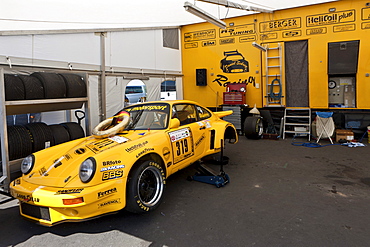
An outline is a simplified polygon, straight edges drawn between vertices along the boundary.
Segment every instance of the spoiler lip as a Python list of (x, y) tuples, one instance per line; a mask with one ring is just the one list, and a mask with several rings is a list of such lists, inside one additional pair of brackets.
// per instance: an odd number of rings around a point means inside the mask
[(231, 110), (227, 110), (229, 111), (222, 111), (214, 112), (214, 114), (220, 118), (233, 114), (233, 111)]

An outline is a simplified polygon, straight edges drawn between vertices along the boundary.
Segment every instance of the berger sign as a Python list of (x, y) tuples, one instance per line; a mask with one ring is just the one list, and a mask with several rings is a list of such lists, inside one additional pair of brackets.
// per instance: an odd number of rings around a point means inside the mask
[(355, 21), (355, 10), (349, 10), (345, 11), (341, 11), (330, 13), (315, 15), (307, 16), (306, 19), (306, 23), (307, 27), (317, 26), (333, 24), (340, 23), (351, 22)]
[(263, 22), (260, 23), (260, 32), (267, 32), (283, 30), (291, 29), (296, 28), (301, 28), (301, 18), (299, 17), (295, 17), (297, 18), (292, 18), (276, 20), (273, 21)]

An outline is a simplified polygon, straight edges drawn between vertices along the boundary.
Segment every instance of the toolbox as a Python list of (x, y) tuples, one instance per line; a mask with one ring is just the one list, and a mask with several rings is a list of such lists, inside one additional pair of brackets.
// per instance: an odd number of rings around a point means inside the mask
[(346, 141), (352, 141), (354, 139), (354, 135), (353, 131), (344, 129), (337, 129), (335, 130), (336, 136), (336, 142), (343, 141), (343, 140)]

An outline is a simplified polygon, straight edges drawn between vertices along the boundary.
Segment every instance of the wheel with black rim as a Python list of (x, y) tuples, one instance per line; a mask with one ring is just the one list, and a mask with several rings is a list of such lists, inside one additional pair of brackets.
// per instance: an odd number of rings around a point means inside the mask
[(244, 135), (249, 139), (260, 139), (263, 133), (263, 125), (262, 118), (260, 117), (252, 116), (246, 118), (244, 124)]
[(130, 174), (127, 183), (127, 187), (126, 210), (133, 213), (143, 213), (155, 210), (161, 202), (163, 197), (165, 186), (165, 174), (163, 169), (157, 162), (151, 161), (145, 161), (140, 165), (134, 168)]

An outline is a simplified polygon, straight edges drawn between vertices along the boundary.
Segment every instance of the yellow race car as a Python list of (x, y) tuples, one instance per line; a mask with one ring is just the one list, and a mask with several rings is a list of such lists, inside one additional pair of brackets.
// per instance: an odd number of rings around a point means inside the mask
[(186, 167), (205, 156), (220, 152), (223, 140), (227, 140), (231, 143), (236, 143), (238, 139), (237, 131), (232, 124), (220, 118), (232, 114), (232, 111), (212, 112), (208, 109), (192, 101), (178, 100), (176, 101), (165, 101), (149, 102), (130, 106), (123, 109), (114, 116), (105, 120), (93, 129), (91, 136), (72, 141), (48, 148), (30, 155), (24, 159), (21, 165), (22, 177), (11, 182), (10, 189), (11, 195), (20, 201), (20, 212), (22, 216), (48, 226), (67, 221), (82, 221), (118, 211), (122, 209), (135, 213), (148, 212), (158, 207), (163, 197), (166, 178), (177, 171)]

